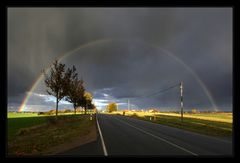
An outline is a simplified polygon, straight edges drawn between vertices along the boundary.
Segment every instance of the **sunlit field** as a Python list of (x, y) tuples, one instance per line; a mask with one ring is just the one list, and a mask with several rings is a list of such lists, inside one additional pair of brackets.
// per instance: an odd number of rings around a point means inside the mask
[[(214, 136), (224, 137), (228, 137), (232, 135), (232, 113), (217, 112), (207, 113), (201, 112), (203, 113), (184, 113), (183, 116), (183, 122), (181, 122), (181, 116), (179, 113), (167, 112), (150, 113), (150, 112), (131, 111), (127, 111), (126, 113), (125, 111), (125, 116), (153, 122), (153, 123), (157, 123), (187, 130), (203, 134)], [(114, 114), (123, 115), (123, 111), (116, 111), (109, 114)]]
[(34, 117), (38, 116), (38, 113), (34, 113), (24, 112), (8, 112), (7, 117), (8, 118), (14, 118), (29, 117)]
[[(184, 113), (184, 117), (189, 118), (193, 118), (205, 120), (215, 121), (219, 122), (223, 122), (232, 123), (232, 118), (233, 120), (232, 113), (214, 112), (212, 113)], [(179, 113), (167, 112), (154, 113), (146, 112), (137, 112), (129, 111), (124, 113), (126, 114), (124, 115), (128, 115), (130, 116), (134, 114), (136, 114), (141, 117), (148, 116), (152, 116), (157, 115), (155, 116), (162, 115), (167, 115), (171, 116), (180, 117), (181, 115)], [(115, 114), (121, 114), (124, 112), (120, 111), (116, 111), (118, 112), (112, 112)]]
[[(7, 117), (8, 118), (15, 118), (30, 117), (38, 117), (47, 116), (45, 115), (38, 115), (38, 113), (36, 112), (8, 112)], [(70, 115), (74, 114), (73, 112), (65, 113), (63, 113), (59, 112), (58, 115)], [(84, 114), (84, 112), (78, 112), (75, 114)], [(54, 116), (54, 114), (52, 115), (46, 115), (49, 116)]]

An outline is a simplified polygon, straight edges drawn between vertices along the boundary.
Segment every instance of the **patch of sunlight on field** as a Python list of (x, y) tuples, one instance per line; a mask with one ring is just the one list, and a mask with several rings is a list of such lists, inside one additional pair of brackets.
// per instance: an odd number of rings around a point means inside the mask
[[(21, 112), (8, 112), (7, 117), (8, 118), (16, 118), (31, 117), (35, 117), (50, 116), (55, 116), (55, 114), (51, 115), (45, 115), (47, 114), (43, 115), (38, 115), (38, 113)], [(75, 112), (63, 113), (59, 112), (58, 115), (73, 115), (74, 113)], [(77, 115), (82, 114), (84, 114), (84, 112), (76, 112)], [(91, 112), (86, 112), (89, 113)]]
[[(183, 116), (189, 118), (193, 118), (205, 120), (221, 122), (232, 123), (233, 120), (232, 113), (184, 113)], [(143, 112), (138, 112), (128, 111), (124, 113), (126, 116), (130, 116), (134, 114), (135, 114), (140, 117), (148, 116), (161, 115), (165, 115), (178, 117), (182, 116), (178, 113), (174, 113), (164, 112), (157, 113)], [(112, 114), (121, 114), (122, 116), (123, 112), (121, 111), (116, 111), (111, 113)]]
[(29, 117), (34, 117), (39, 116), (38, 113), (31, 113), (17, 112), (8, 112), (7, 117), (8, 118), (14, 118)]
[[(193, 118), (205, 120), (215, 121), (222, 122), (232, 123), (232, 113), (228, 114), (230, 113), (200, 113), (196, 114), (187, 113), (183, 114), (183, 116), (189, 118)], [(175, 113), (158, 113), (155, 115), (166, 115), (179, 117), (182, 115)]]
[[(232, 133), (232, 113), (216, 112), (212, 112), (188, 113), (184, 113), (184, 118), (182, 123), (181, 120), (180, 115), (179, 113), (167, 112), (159, 112), (155, 113), (138, 111), (125, 111), (125, 116), (127, 116), (138, 119), (169, 126), (186, 130), (198, 133), (203, 134), (219, 137), (231, 137)], [(118, 112), (106, 113), (108, 114), (112, 114), (123, 115), (124, 111), (116, 111)]]
[(232, 123), (233, 120), (232, 113), (207, 113), (191, 114), (188, 113), (184, 115), (185, 117), (194, 118), (213, 121), (223, 122)]

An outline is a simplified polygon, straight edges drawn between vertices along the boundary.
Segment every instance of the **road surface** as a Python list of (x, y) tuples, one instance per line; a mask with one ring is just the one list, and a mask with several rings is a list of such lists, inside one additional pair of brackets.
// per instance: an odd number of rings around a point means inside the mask
[(72, 150), (66, 152), (65, 154), (86, 155), (93, 153), (92, 155), (119, 156), (167, 156), (171, 155), (178, 156), (232, 156), (232, 141), (198, 134), (196, 133), (186, 131), (179, 129), (166, 126), (119, 115), (97, 114), (98, 123), (100, 128), (98, 140), (83, 147), (76, 148)]

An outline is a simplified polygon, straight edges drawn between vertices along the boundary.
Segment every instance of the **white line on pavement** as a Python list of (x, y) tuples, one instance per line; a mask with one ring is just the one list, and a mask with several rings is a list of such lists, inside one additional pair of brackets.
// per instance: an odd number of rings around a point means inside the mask
[(99, 132), (101, 140), (104, 153), (105, 156), (108, 156), (106, 148), (102, 134), (98, 121), (97, 117), (97, 113), (96, 115), (96, 119)]
[(132, 125), (117, 118), (114, 118), (121, 122), (126, 124), (140, 131), (153, 137), (161, 140), (171, 145), (180, 149), (193, 155), (198, 156), (197, 154), (188, 150), (173, 143), (171, 143), (171, 142), (164, 139), (158, 136), (152, 134), (139, 128)]
[[(183, 130), (181, 129), (168, 126), (165, 126), (161, 124), (149, 122), (150, 121), (144, 121), (144, 123), (148, 123), (154, 125), (163, 127), (167, 128), (166, 127), (176, 130), (181, 130), (181, 132), (188, 133), (199, 136), (204, 137), (209, 139), (213, 139), (217, 141), (218, 141), (225, 143), (231, 143), (232, 145), (232, 141), (228, 140), (226, 140), (214, 137), (201, 134), (185, 130)], [(125, 118), (137, 121), (141, 121), (143, 120), (134, 119), (129, 117), (125, 117)]]

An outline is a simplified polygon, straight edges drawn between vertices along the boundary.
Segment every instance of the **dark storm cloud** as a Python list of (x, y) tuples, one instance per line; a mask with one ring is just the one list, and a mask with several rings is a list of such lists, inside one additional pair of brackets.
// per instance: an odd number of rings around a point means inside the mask
[[(89, 89), (92, 91), (102, 88), (112, 87), (111, 91), (107, 92), (116, 100), (120, 98), (122, 99), (131, 98), (150, 94), (164, 88), (168, 87), (177, 83), (180, 81), (184, 81), (186, 90), (184, 94), (186, 98), (186, 106), (193, 107), (194, 105), (201, 106), (208, 106), (212, 104), (207, 97), (205, 92), (203, 92), (203, 87), (197, 82), (195, 77), (179, 63), (160, 49), (152, 48), (151, 45), (145, 44), (135, 40), (128, 40), (122, 41), (114, 41), (98, 46), (91, 47), (80, 50), (68, 58), (64, 63), (76, 65), (80, 75), (83, 75)], [(177, 88), (164, 96), (153, 97), (149, 99), (142, 99), (149, 101), (138, 104), (143, 107), (147, 107), (150, 103), (155, 106), (163, 103), (166, 104), (171, 103), (176, 107), (179, 102), (179, 88)], [(101, 90), (95, 94), (95, 98), (103, 98), (102, 96), (103, 90)]]
[[(231, 8), (192, 8), (153, 8), (149, 9), (145, 8), (82, 8), (60, 9), (20, 8), (8, 8), (8, 96), (11, 102), (22, 101), (17, 99), (22, 99), (24, 93), (29, 89), (31, 85), (38, 76), (41, 70), (51, 63), (53, 59), (83, 44), (96, 40), (104, 38), (108, 38), (116, 40), (121, 39), (125, 41), (114, 41), (108, 44), (96, 45), (78, 51), (78, 55), (67, 58), (64, 62), (69, 65), (74, 64), (77, 66), (79, 72), (86, 81), (86, 86), (88, 90), (95, 93), (95, 97), (100, 99), (105, 98), (103, 93), (114, 99), (133, 97), (151, 93), (176, 83), (183, 80), (186, 88), (185, 92), (186, 100), (186, 104), (190, 107), (195, 105), (204, 106), (210, 105), (206, 95), (195, 79), (183, 66), (172, 59), (158, 49), (152, 47), (151, 44), (161, 47), (171, 52), (186, 63), (200, 77), (212, 94), (218, 105), (224, 105), (231, 102), (232, 96), (232, 14)], [(174, 102), (174, 106), (178, 105), (176, 100), (176, 93), (170, 92), (165, 96), (157, 97), (138, 103), (142, 106), (147, 107), (151, 104), (158, 105), (160, 100), (166, 105)], [(108, 88), (112, 88), (109, 92), (103, 90)]]
[(185, 25), (189, 27), (188, 29), (175, 39), (173, 44), (169, 44), (167, 48), (170, 49), (195, 71), (206, 85), (209, 90), (213, 95), (219, 105), (228, 103), (232, 103), (232, 36), (232, 16), (231, 18), (232, 11), (230, 10), (219, 9), (213, 10), (205, 10), (205, 13), (198, 10), (193, 11), (193, 9), (185, 11), (182, 9), (181, 14), (182, 19), (188, 19), (195, 16), (195, 19), (187, 24)]

